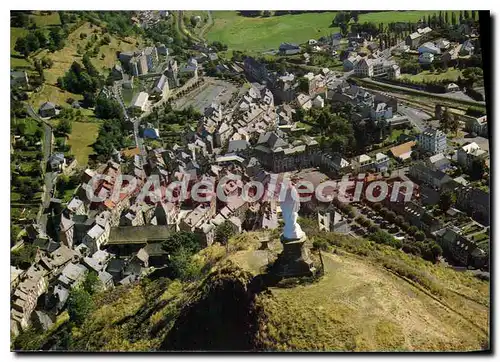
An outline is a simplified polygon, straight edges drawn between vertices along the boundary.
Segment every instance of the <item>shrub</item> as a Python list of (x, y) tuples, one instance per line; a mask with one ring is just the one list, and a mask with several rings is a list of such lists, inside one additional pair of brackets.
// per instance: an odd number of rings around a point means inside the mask
[(329, 247), (329, 244), (327, 240), (320, 238), (315, 238), (313, 242), (313, 245), (314, 249), (318, 250), (327, 251)]
[(201, 275), (202, 267), (201, 263), (196, 260), (193, 260), (192, 254), (186, 248), (182, 247), (180, 249), (173, 253), (170, 259), (170, 266), (172, 270), (174, 278), (178, 278), (184, 281), (189, 281), (197, 279)]
[(80, 325), (84, 322), (86, 318), (90, 313), (93, 307), (92, 303), (92, 298), (90, 294), (85, 290), (80, 288), (75, 289), (71, 290), (68, 300), (68, 310), (70, 321), (74, 322), (76, 325)]
[(425, 238), (425, 233), (423, 231), (419, 231), (415, 233), (414, 236), (417, 241), (423, 241)]
[(409, 226), (408, 233), (413, 236), (419, 231), (417, 227), (415, 226), (411, 226), (410, 228)]

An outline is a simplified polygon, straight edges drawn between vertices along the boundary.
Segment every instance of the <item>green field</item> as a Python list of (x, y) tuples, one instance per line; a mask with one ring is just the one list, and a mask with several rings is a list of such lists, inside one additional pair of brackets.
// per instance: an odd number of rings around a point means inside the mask
[[(213, 11), (214, 24), (206, 34), (208, 41), (220, 41), (228, 45), (229, 49), (250, 52), (259, 52), (277, 48), (283, 42), (303, 43), (310, 39), (315, 39), (339, 31), (339, 29), (330, 27), (336, 12), (312, 13), (266, 17), (246, 17), (238, 15), (238, 11)], [(385, 12), (376, 12), (359, 15), (359, 23), (369, 22), (386, 24), (392, 22), (416, 22), (426, 16), (440, 13), (437, 11), (387, 11)], [(451, 18), (451, 10), (448, 18)]]
[(60, 25), (61, 23), (59, 15), (59, 13), (55, 11), (48, 12), (44, 12), (36, 11), (30, 16), (31, 18), (37, 26), (38, 27), (42, 27), (56, 25)]
[(401, 74), (401, 79), (408, 79), (417, 82), (431, 81), (447, 79), (453, 80), (457, 80), (460, 75), (461, 77), (461, 70), (453, 68), (449, 68), (446, 72), (439, 73), (427, 71), (423, 71), (415, 75), (409, 74)]
[(214, 24), (207, 34), (208, 41), (220, 41), (228, 45), (229, 49), (252, 52), (253, 51), (263, 51), (278, 48), (282, 42), (302, 43), (312, 38), (316, 39), (322, 36), (337, 32), (338, 28), (330, 28), (335, 12), (317, 13), (309, 13), (294, 15), (275, 16), (266, 18), (254, 18), (241, 16), (235, 11), (213, 11)]
[(93, 153), (92, 145), (95, 141), (97, 137), (100, 125), (99, 123), (81, 122), (72, 122), (72, 131), (67, 142), (71, 146), (71, 150), (77, 160), (78, 164), (83, 165), (87, 164), (88, 160), (88, 156)]
[(28, 30), (23, 28), (18, 28), (10, 27), (10, 45), (11, 55), (10, 60), (11, 66), (10, 64), (11, 69), (18, 68), (32, 68), (32, 64), (25, 59), (16, 51), (14, 49), (17, 39), (24, 36), (28, 33)]

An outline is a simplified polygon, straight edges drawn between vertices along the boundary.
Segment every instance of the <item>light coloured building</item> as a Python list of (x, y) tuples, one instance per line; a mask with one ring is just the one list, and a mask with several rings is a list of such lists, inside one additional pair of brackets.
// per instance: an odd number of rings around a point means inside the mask
[(373, 159), (369, 156), (365, 154), (362, 154), (362, 155), (355, 157), (351, 162), (352, 167), (354, 172), (363, 172), (368, 170), (374, 167), (374, 163)]
[(429, 127), (423, 132), (417, 136), (418, 146), (425, 151), (429, 152), (433, 154), (445, 152), (447, 147), (446, 144), (446, 135), (440, 130)]
[(30, 317), (36, 306), (39, 295), (40, 296), (47, 291), (48, 283), (47, 284), (46, 272), (40, 265), (36, 264), (31, 266), (21, 278), (22, 279), (12, 295), (11, 300), (11, 331), (15, 336), (22, 330), (26, 329), (29, 325)]
[(144, 112), (146, 109), (149, 96), (148, 93), (144, 92), (140, 92), (134, 99), (132, 102), (131, 108), (132, 108), (139, 111)]
[(457, 152), (457, 161), (460, 165), (466, 169), (469, 169), (475, 159), (485, 160), (488, 155), (487, 151), (481, 149), (477, 143), (471, 142), (459, 148)]

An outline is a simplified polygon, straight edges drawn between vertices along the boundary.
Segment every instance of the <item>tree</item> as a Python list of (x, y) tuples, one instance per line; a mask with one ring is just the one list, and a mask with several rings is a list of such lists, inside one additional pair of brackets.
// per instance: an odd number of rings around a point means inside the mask
[(91, 295), (98, 291), (101, 285), (101, 281), (98, 277), (98, 274), (94, 271), (92, 270), (87, 273), (85, 280), (82, 284), (83, 291), (84, 290)]
[(394, 237), (385, 231), (378, 229), (378, 230), (374, 232), (370, 235), (370, 239), (380, 244), (384, 244), (392, 246), (396, 246)]
[(309, 94), (309, 81), (304, 77), (300, 77), (299, 80), (298, 87), (297, 87), (299, 91), (304, 93)]
[(184, 281), (190, 281), (196, 279), (201, 273), (201, 264), (198, 262), (193, 260), (192, 253), (184, 247), (181, 247), (171, 255), (169, 265), (172, 271), (174, 278), (178, 278)]
[(333, 27), (340, 26), (340, 24), (345, 24), (349, 22), (351, 17), (350, 13), (347, 11), (341, 11), (337, 12), (335, 17), (333, 21), (332, 20), (332, 25)]
[(99, 97), (96, 102), (95, 114), (99, 118), (105, 119), (122, 118), (122, 110), (120, 105), (117, 101), (113, 99), (109, 99), (105, 97)]
[(354, 22), (357, 23), (358, 23), (359, 19), (359, 15), (357, 11), (351, 11), (351, 15)]
[(443, 106), (440, 104), (436, 104), (435, 109), (435, 118), (441, 121), (443, 117)]
[(423, 241), (425, 238), (425, 233), (422, 231), (417, 231), (414, 236), (417, 241)]
[(482, 179), (486, 169), (485, 163), (483, 159), (477, 157), (472, 160), (470, 170), (470, 174), (472, 179), (474, 180), (478, 180)]
[(226, 220), (216, 228), (215, 236), (215, 240), (219, 242), (223, 245), (227, 245), (229, 240), (235, 233), (232, 225), (230, 221)]
[(403, 216), (399, 215), (400, 216), (397, 216), (395, 220), (396, 224), (399, 224), (397, 225), (402, 226), (405, 222), (405, 220)]
[(342, 36), (346, 36), (348, 33), (348, 25), (346, 23), (343, 23), (339, 24), (340, 31)]
[(457, 134), (460, 123), (458, 114), (454, 114), (451, 118), (448, 126), (451, 132), (455, 133), (456, 136)]
[(70, 321), (74, 323), (78, 326), (82, 324), (90, 313), (93, 307), (93, 303), (91, 295), (88, 292), (81, 288), (76, 288), (71, 290), (68, 299), (67, 305)]
[(465, 79), (465, 80), (467, 87), (471, 88), (473, 87), (475, 82), (476, 82), (483, 77), (483, 71), (481, 68), (477, 67), (473, 67), (471, 68), (467, 68), (463, 70), (462, 74)]
[(84, 92), (83, 97), (83, 102), (82, 102), (84, 107), (89, 108), (94, 107), (96, 104), (96, 97), (94, 93), (92, 92)]
[(445, 191), (440, 195), (439, 206), (442, 211), (445, 212), (453, 205), (456, 203), (456, 194), (451, 191)]
[(31, 20), (26, 12), (22, 11), (11, 11), (11, 27), (27, 28), (30, 26)]
[(43, 67), (44, 68), (51, 68), (53, 64), (53, 60), (51, 58), (45, 57), (44, 57), (41, 62), (43, 63), (41, 63)]
[(57, 28), (52, 28), (49, 33), (49, 38), (51, 42), (51, 50), (59, 50), (63, 48), (64, 46), (64, 35), (61, 30), (60, 28), (56, 27)]
[(457, 24), (455, 11), (452, 11), (451, 20), (453, 26), (455, 26)]
[(408, 229), (408, 233), (413, 236), (413, 234), (414, 236), (417, 231), (418, 233), (418, 228), (416, 226), (412, 226)]
[(389, 211), (386, 216), (387, 220), (392, 223), (393, 222), (394, 222), (396, 218), (396, 214), (392, 211)]
[(448, 11), (445, 11), (444, 18), (444, 20), (445, 24), (449, 24)]
[(28, 269), (33, 263), (35, 259), (38, 248), (34, 245), (25, 243), (24, 245), (17, 249), (11, 252), (11, 265), (15, 266), (21, 269)]
[(440, 121), (440, 126), (441, 130), (445, 133), (447, 133), (450, 131), (453, 120), (453, 116), (450, 111), (446, 108), (443, 113), (442, 118)]
[(200, 250), (201, 246), (200, 242), (198, 238), (195, 234), (183, 231), (182, 231), (171, 234), (162, 244), (162, 248), (168, 253), (171, 254), (178, 250), (182, 247), (189, 252), (193, 254)]
[(60, 120), (59, 123), (56, 128), (56, 132), (60, 133), (58, 134), (68, 135), (71, 133), (72, 127), (72, 123), (68, 118), (64, 118)]

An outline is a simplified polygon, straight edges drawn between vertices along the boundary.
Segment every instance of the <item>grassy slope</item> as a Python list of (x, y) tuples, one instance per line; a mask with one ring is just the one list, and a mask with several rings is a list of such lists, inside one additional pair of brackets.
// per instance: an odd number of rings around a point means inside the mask
[[(11, 57), (11, 68), (20, 68), (33, 69), (32, 63), (23, 58), (19, 58), (20, 54), (14, 50), (15, 44), (18, 38), (22, 36), (26, 36), (29, 30), (28, 29), (11, 27), (10, 39), (10, 43), (11, 55), (16, 55)], [(38, 11), (34, 11), (29, 17), (33, 20), (37, 27), (47, 29), (51, 26), (56, 25), (60, 25), (60, 18), (58, 12), (53, 12), (50, 14), (45, 13), (43, 14)]]
[[(264, 347), (282, 350), (298, 350), (307, 349), (322, 350), (383, 351), (405, 350), (420, 351), (451, 350), (471, 350), (480, 349), (485, 339), (476, 329), (472, 334), (470, 324), (455, 312), (450, 310), (415, 287), (377, 265), (367, 263), (364, 259), (350, 255), (334, 255), (325, 253), (323, 257), (327, 274), (319, 283), (290, 289), (272, 289), (272, 296), (264, 296), (261, 301), (264, 311), (265, 323), (261, 323), (261, 337)], [(487, 309), (483, 307), (478, 310), (482, 320), (487, 319)]]
[(452, 68), (450, 68), (446, 71), (438, 74), (434, 72), (423, 71), (415, 75), (409, 74), (401, 74), (401, 79), (410, 79), (417, 82), (430, 81), (445, 79), (452, 79), (457, 80), (460, 75), (461, 77), (461, 70)]
[[(317, 282), (288, 288), (272, 287), (256, 296), (257, 328), (254, 341), (259, 348), (271, 350), (348, 350), (352, 351), (407, 350), (478, 350), (486, 345), (488, 325), (489, 293), (488, 283), (477, 279), (467, 272), (461, 273), (423, 260), (386, 247), (381, 247), (360, 239), (347, 238), (330, 234), (329, 239), (335, 246), (334, 253), (322, 253), (327, 274)], [(185, 330), (173, 335), (196, 338), (197, 331), (191, 329), (192, 324), (198, 322), (204, 331), (202, 319), (214, 321), (220, 313), (234, 308), (236, 303), (219, 295), (207, 299), (209, 291), (227, 285), (227, 281), (214, 284), (221, 272), (221, 265), (226, 265), (225, 248), (215, 245), (202, 251), (198, 257), (206, 262), (219, 260), (206, 282), (183, 283), (155, 282), (149, 287), (138, 285), (118, 288), (99, 297), (99, 305), (83, 326), (73, 330), (77, 347), (95, 350), (130, 350), (141, 351), (161, 349), (177, 321), (183, 322), (176, 326)], [(264, 258), (261, 251), (253, 251), (259, 246), (258, 233), (250, 233), (231, 241), (233, 251), (229, 256), (230, 262), (254, 275), (258, 274)], [(403, 277), (404, 273), (416, 276), (417, 284)], [(236, 283), (242, 283), (242, 273), (233, 273)], [(274, 251), (279, 243), (276, 239), (269, 247)], [(197, 341), (181, 341), (186, 345), (196, 345)], [(232, 338), (217, 330), (224, 340)], [(237, 335), (234, 341), (241, 341)]]
[(87, 164), (89, 155), (92, 154), (93, 150), (91, 146), (97, 138), (98, 133), (99, 129), (99, 123), (82, 122), (72, 122), (72, 131), (69, 136), (68, 143), (71, 147), (72, 152), (77, 160), (78, 164), (83, 165)]
[[(49, 100), (63, 106), (66, 105), (66, 100), (69, 96), (75, 99), (81, 99), (82, 95), (76, 95), (59, 89), (56, 84), (58, 78), (64, 75), (74, 61), (81, 61), (82, 55), (77, 54), (77, 48), (79, 44), (84, 49), (91, 36), (94, 29), (99, 29), (98, 36), (101, 37), (101, 28), (94, 26), (92, 28), (90, 23), (85, 23), (69, 35), (64, 48), (58, 51), (51, 53), (45, 50), (36, 55), (38, 59), (45, 57), (51, 58), (54, 63), (51, 69), (45, 72), (46, 81), (41, 91), (30, 98), (30, 102), (37, 107), (42, 103)], [(93, 63), (99, 71), (103, 71), (110, 67), (116, 63), (116, 51), (128, 51), (136, 48), (136, 39), (131, 39), (121, 40), (111, 35), (111, 44), (101, 46), (98, 56), (91, 59)], [(88, 38), (80, 39), (80, 33), (86, 33)], [(105, 59), (101, 59), (101, 54), (105, 55)], [(117, 44), (121, 41), (120, 45)]]

